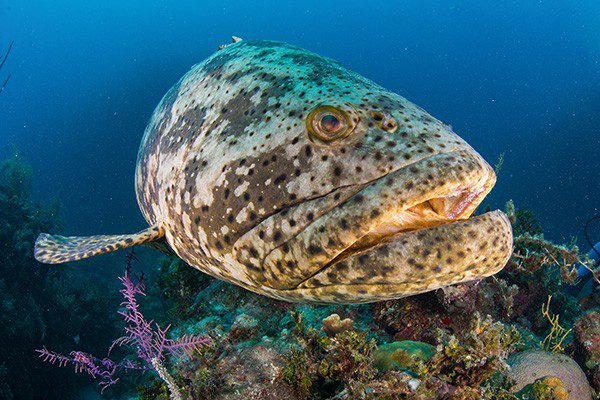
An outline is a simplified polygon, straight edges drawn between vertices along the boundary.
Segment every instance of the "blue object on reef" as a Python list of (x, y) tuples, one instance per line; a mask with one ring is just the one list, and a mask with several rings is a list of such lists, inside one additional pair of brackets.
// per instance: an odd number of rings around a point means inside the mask
[[(592, 247), (588, 253), (588, 256), (590, 260), (594, 261), (594, 265), (598, 265), (598, 263), (600, 260), (600, 242), (598, 242)], [(589, 268), (588, 268), (583, 264), (578, 267), (578, 275), (582, 278), (587, 276), (591, 276), (591, 272)]]
[[(577, 284), (573, 286), (570, 292), (578, 298), (580, 299), (593, 293), (599, 287), (588, 265), (580, 264), (577, 269), (580, 280)], [(592, 221), (600, 220), (600, 215), (596, 215), (587, 221), (584, 227), (584, 235), (591, 248), (587, 255), (588, 255), (589, 259), (594, 262), (593, 266), (597, 266), (600, 261), (600, 242), (593, 244), (588, 231), (589, 226)]]

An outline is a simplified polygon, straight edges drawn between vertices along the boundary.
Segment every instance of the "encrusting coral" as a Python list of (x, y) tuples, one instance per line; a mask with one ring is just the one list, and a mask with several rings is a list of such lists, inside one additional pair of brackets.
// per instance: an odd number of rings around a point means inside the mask
[[(578, 364), (571, 358), (563, 354), (551, 353), (539, 350), (522, 352), (512, 355), (509, 359), (509, 363), (511, 367), (508, 377), (513, 383), (511, 389), (515, 391), (521, 391), (526, 385), (534, 383), (537, 380), (546, 377), (551, 376), (559, 379), (562, 383), (561, 385), (568, 394), (570, 400), (592, 400), (592, 391), (584, 373)], [(547, 386), (549, 382), (545, 382)]]

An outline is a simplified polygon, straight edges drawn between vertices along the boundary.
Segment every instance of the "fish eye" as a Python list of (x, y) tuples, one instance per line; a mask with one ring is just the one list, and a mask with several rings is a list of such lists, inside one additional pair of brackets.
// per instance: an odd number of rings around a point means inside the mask
[(348, 117), (346, 113), (336, 107), (330, 106), (320, 106), (311, 111), (307, 119), (307, 127), (310, 134), (317, 139), (322, 141), (329, 142), (347, 135), (351, 131)]

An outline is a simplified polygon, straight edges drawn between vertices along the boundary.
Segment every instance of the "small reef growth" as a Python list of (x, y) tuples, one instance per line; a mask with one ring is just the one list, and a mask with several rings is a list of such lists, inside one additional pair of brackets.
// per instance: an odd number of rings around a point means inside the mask
[[(17, 155), (3, 163), (0, 188), (0, 237), (3, 277), (0, 281), (3, 339), (10, 344), (0, 356), (0, 398), (75, 398), (75, 389), (96, 380), (104, 398), (173, 399), (341, 400), (367, 399), (382, 400), (407, 399), (592, 400), (600, 388), (600, 317), (597, 267), (574, 244), (558, 245), (546, 240), (532, 213), (508, 203), (507, 210), (515, 231), (515, 251), (508, 265), (496, 276), (402, 299), (363, 305), (292, 304), (257, 295), (194, 270), (177, 259), (161, 258), (158, 275), (144, 279), (134, 271), (158, 269), (153, 265), (142, 265), (129, 256), (120, 292), (109, 295), (91, 282), (71, 279), (67, 271), (35, 263), (31, 248), (38, 231), (54, 231), (58, 223), (58, 204), (36, 205), (29, 198), (31, 170)], [(596, 282), (595, 291), (580, 291), (578, 267), (589, 268), (588, 277)], [(52, 361), (70, 368), (55, 368), (47, 363)], [(83, 374), (71, 374), (71, 367)], [(60, 389), (50, 381), (61, 382)]]

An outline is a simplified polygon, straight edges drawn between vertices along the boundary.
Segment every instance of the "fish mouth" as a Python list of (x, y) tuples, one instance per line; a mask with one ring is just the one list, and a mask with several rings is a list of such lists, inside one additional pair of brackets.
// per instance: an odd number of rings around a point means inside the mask
[(405, 209), (388, 214), (376, 227), (366, 233), (336, 256), (328, 265), (333, 264), (355, 254), (367, 251), (372, 248), (391, 241), (399, 239), (403, 235), (433, 227), (455, 223), (470, 218), (474, 211), (494, 185), (495, 179), (494, 174), (484, 174), (478, 182), (467, 183), (468, 186), (445, 194), (435, 193), (436, 196)]
[(297, 285), (292, 291), (303, 298), (322, 303), (353, 304), (395, 299), (422, 293), (455, 284), (481, 279), (499, 272), (506, 264), (512, 253), (512, 228), (509, 220), (503, 212), (496, 210), (473, 217), (424, 228), (409, 230), (389, 236), (384, 240), (369, 246), (359, 249), (354, 245), (342, 252), (316, 273)]
[(290, 251), (286, 253), (276, 249), (265, 258), (265, 265), (292, 260), (295, 268), (285, 272), (285, 281), (279, 281), (280, 286), (271, 288), (286, 291), (286, 299), (296, 295), (299, 299), (337, 303), (362, 303), (403, 297), (458, 283), (490, 276), (503, 268), (512, 252), (512, 229), (505, 215), (500, 211), (493, 211), (474, 217), (473, 213), (495, 184), (495, 173), (479, 154), (469, 149), (424, 158), (404, 166), (358, 188), (354, 194), (322, 217), (288, 243)]

